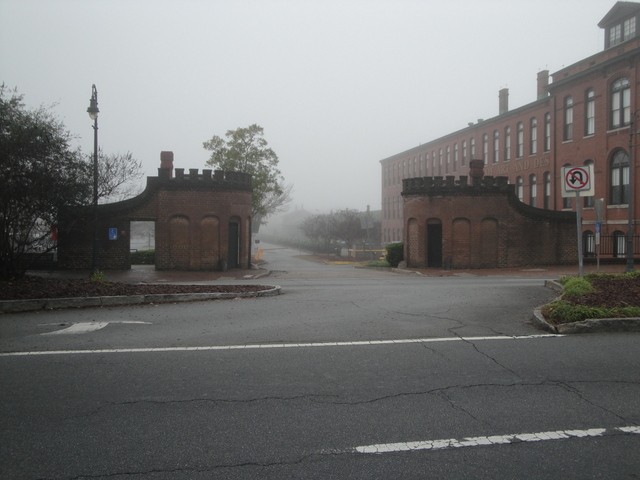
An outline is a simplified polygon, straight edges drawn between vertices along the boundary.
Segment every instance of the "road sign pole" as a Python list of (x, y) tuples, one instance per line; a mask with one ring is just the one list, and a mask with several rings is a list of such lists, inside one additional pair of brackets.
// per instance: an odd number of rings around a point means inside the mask
[(582, 225), (582, 205), (580, 201), (579, 191), (575, 191), (576, 209), (577, 229), (578, 251), (578, 256), (579, 276), (582, 276), (584, 272), (583, 261), (583, 252)]

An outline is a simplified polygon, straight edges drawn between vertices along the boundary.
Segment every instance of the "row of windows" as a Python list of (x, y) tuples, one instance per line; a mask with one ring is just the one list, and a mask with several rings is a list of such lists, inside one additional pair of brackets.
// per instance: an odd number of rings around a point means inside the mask
[[(476, 157), (475, 137), (468, 140), (463, 140), (459, 148), (458, 143), (416, 156), (412, 159), (385, 168), (383, 182), (385, 186), (400, 183), (401, 179), (413, 176), (446, 175), (457, 171), (459, 165), (464, 166), (467, 159)], [(497, 129), (493, 131), (490, 148), (490, 138), (488, 133), (482, 134), (482, 158), (486, 164), (499, 162), (501, 158), (505, 161), (509, 161), (515, 153), (515, 158), (524, 158), (526, 146), (529, 155), (538, 154), (538, 121), (535, 116), (528, 120), (528, 145), (525, 145), (525, 126), (523, 122), (517, 122), (513, 133), (510, 125), (504, 128), (502, 144), (500, 138), (500, 133)], [(629, 125), (631, 121), (631, 102), (630, 83), (627, 78), (621, 78), (611, 84), (610, 98), (609, 127), (615, 129)], [(595, 135), (596, 117), (595, 91), (590, 88), (585, 92), (584, 105), (584, 136)], [(574, 137), (574, 100), (571, 95), (564, 98), (563, 125), (563, 141), (571, 141)], [(550, 112), (544, 115), (543, 138), (543, 152), (551, 151), (551, 137), (552, 133)]]
[[(631, 96), (630, 83), (627, 78), (622, 78), (612, 83), (610, 91), (610, 99), (609, 128), (614, 129), (620, 128), (629, 125), (631, 121)], [(595, 99), (595, 90), (589, 89), (585, 92), (584, 107), (584, 136), (590, 136), (595, 134), (595, 120), (596, 116)], [(574, 100), (572, 96), (568, 96), (564, 98), (563, 126), (563, 141), (569, 141), (573, 139), (574, 135)]]
[[(465, 166), (468, 158), (476, 158), (476, 142), (474, 137), (456, 144), (418, 155), (401, 163), (386, 166), (383, 172), (383, 182), (384, 186), (398, 184), (405, 178), (430, 175), (437, 176), (446, 175), (457, 171), (458, 166)], [(501, 156), (506, 161), (511, 160), (514, 152), (517, 159), (525, 156), (525, 127), (523, 122), (517, 122), (515, 132), (515, 144), (512, 148), (512, 130), (510, 125), (504, 128), (503, 144), (500, 140), (500, 134), (499, 130), (494, 130), (491, 157), (492, 163), (499, 163)], [(529, 119), (528, 154), (533, 155), (538, 154), (538, 122), (536, 117)], [(543, 150), (547, 153), (551, 148), (551, 115), (547, 112), (544, 117)], [(486, 164), (489, 160), (489, 135), (485, 133), (482, 137), (482, 157)]]

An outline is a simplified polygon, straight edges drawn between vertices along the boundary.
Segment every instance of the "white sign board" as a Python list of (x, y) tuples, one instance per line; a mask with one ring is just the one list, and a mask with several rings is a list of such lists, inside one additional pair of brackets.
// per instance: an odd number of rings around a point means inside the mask
[(593, 165), (574, 167), (570, 166), (562, 167), (561, 177), (562, 183), (562, 197), (589, 196), (594, 196)]

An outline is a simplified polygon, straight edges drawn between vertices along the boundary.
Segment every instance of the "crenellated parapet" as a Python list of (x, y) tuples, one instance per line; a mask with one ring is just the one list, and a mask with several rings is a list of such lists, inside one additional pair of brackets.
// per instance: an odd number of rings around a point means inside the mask
[(246, 190), (251, 190), (252, 184), (252, 178), (250, 174), (241, 172), (217, 170), (205, 169), (201, 171), (198, 169), (188, 169), (186, 172), (184, 168), (158, 168), (158, 181), (163, 187), (169, 186), (173, 189), (181, 188), (190, 189), (195, 187), (220, 188), (224, 189), (228, 188)]
[(476, 178), (465, 176), (433, 176), (429, 177), (420, 177), (403, 179), (402, 196), (415, 195), (474, 195), (504, 193), (514, 193), (516, 188), (508, 183), (508, 178), (504, 176), (484, 176), (480, 178)]

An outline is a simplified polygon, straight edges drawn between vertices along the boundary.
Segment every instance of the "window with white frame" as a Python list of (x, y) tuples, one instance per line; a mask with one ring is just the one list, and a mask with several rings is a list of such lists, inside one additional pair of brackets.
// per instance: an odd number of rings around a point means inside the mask
[(544, 191), (543, 208), (550, 209), (551, 189), (551, 177), (550, 172), (544, 172), (543, 177), (544, 187)]
[(563, 133), (563, 140), (568, 141), (572, 140), (573, 136), (573, 105), (573, 99), (570, 95), (564, 98), (564, 110)]
[(529, 138), (530, 142), (530, 154), (533, 155), (537, 153), (537, 120), (535, 117), (530, 119), (530, 134)]
[(551, 115), (547, 111), (544, 118), (545, 125), (544, 126), (544, 151), (548, 153), (551, 149)]
[(508, 127), (505, 127), (504, 140), (504, 160), (506, 161), (510, 160), (511, 156), (511, 130), (510, 126), (506, 126)]
[(535, 207), (536, 205), (537, 191), (537, 182), (536, 175), (532, 173), (529, 177), (529, 193), (530, 191), (529, 199), (529, 203), (530, 205)]
[[(595, 203), (595, 196), (586, 196), (584, 197), (583, 198), (583, 206), (587, 208), (593, 208)], [(589, 159), (584, 162), (585, 167), (590, 167), (590, 165), (593, 169), (594, 161)]]
[(631, 103), (630, 84), (628, 78), (621, 78), (614, 82), (611, 87), (611, 113), (610, 124), (611, 128), (619, 128), (628, 125), (631, 119)]
[(593, 89), (588, 89), (585, 96), (585, 136), (592, 136), (595, 132), (595, 93)]
[(524, 154), (524, 127), (522, 122), (518, 122), (517, 125), (517, 135), (516, 156), (517, 158), (521, 158)]
[(610, 174), (610, 205), (621, 205), (628, 204), (629, 198), (629, 158), (626, 152), (619, 150), (614, 154), (611, 160), (609, 172)]
[(516, 194), (520, 201), (523, 201), (524, 195), (523, 177), (519, 176), (516, 179)]
[(489, 145), (488, 138), (488, 134), (484, 133), (486, 134), (483, 134), (483, 160), (486, 165), (488, 162), (488, 143)]
[(493, 156), (492, 160), (494, 164), (499, 162), (499, 155), (500, 147), (499, 134), (498, 130), (494, 130), (493, 135)]

